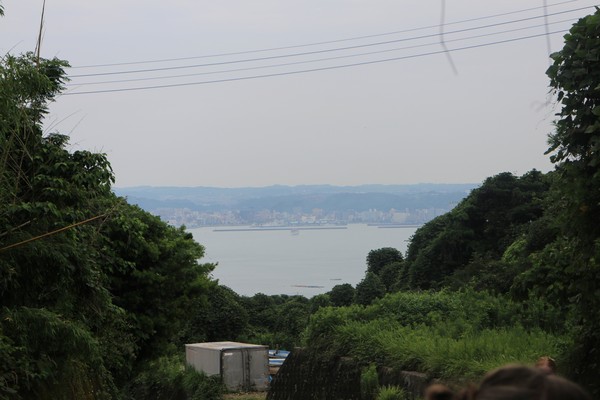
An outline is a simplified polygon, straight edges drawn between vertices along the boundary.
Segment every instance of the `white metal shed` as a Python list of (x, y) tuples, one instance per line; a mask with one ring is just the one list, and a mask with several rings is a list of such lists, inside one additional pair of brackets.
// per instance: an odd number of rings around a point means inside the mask
[(267, 390), (269, 373), (268, 356), (268, 346), (235, 342), (207, 342), (205, 343), (186, 344), (186, 362), (197, 370), (202, 372), (209, 376), (220, 375), (228, 391), (262, 391)]

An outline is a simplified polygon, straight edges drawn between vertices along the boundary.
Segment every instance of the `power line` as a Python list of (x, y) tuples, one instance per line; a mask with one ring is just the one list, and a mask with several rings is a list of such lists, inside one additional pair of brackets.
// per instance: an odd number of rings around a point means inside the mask
[[(75, 86), (79, 87), (89, 85), (94, 85), (135, 82), (166, 79), (171, 79), (188, 77), (236, 72), (240, 72), (263, 69), (304, 64), (365, 56), (403, 50), (439, 45), (439, 42), (429, 42), (429, 43), (400, 47), (389, 49), (338, 56), (275, 64), (257, 66), (214, 71), (185, 74), (152, 77), (112, 80), (106, 81), (87, 82), (77, 83), (69, 83), (65, 86)], [(444, 41), (448, 43), (463, 41), (525, 30), (548, 26), (544, 23), (541, 24), (518, 28), (454, 39)], [(572, 21), (572, 19), (565, 19), (547, 24), (550, 25), (558, 24)]]
[[(240, 55), (247, 54), (307, 47), (358, 40), (418, 31), (435, 28), (442, 26), (440, 24), (383, 33), (367, 35), (341, 39), (304, 44), (251, 50), (195, 56), (174, 58), (161, 59), (137, 61), (112, 63), (90, 65), (76, 66), (68, 67), (71, 69), (92, 68), (131, 65), (145, 64), (167, 62), (206, 58)], [(546, 10), (548, 8), (575, 2), (581, 0), (568, 0), (547, 5), (523, 9), (502, 13), (450, 22), (443, 24), (443, 26), (447, 26), (460, 24), (494, 18), (542, 9)]]
[[(72, 95), (95, 94), (158, 89), (190, 86), (219, 83), (258, 79), (299, 74), (353, 67), (389, 62), (415, 58), (445, 53), (445, 50), (441, 50), (413, 55), (377, 60), (334, 66), (329, 66), (310, 69), (284, 72), (243, 77), (229, 78), (217, 80), (175, 84), (150, 86), (131, 88), (108, 89), (104, 90), (77, 92), (66, 92), (61, 95)], [(459, 51), (472, 49), (513, 42), (523, 40), (541, 37), (546, 35), (546, 33), (533, 35), (497, 41), (452, 49), (448, 51)], [(563, 33), (567, 30), (562, 30), (548, 33), (551, 34)]]
[[(269, 60), (283, 58), (325, 53), (330, 52), (348, 50), (359, 48), (377, 46), (388, 44), (434, 37), (439, 37), (441, 33), (437, 33), (411, 37), (379, 42), (329, 49), (305, 52), (254, 58), (210, 63), (190, 65), (143, 69), (85, 74), (70, 75), (70, 78), (102, 76), (142, 73), (193, 68), (252, 62)], [(445, 35), (465, 32), (521, 22), (529, 21), (535, 19), (546, 18), (546, 14), (537, 16), (508, 21), (468, 28), (445, 32)], [(592, 7), (590, 6), (547, 14), (547, 16), (559, 15), (572, 12), (579, 11)]]
[[(547, 0), (543, 0), (544, 14), (544, 18), (546, 29), (546, 33), (548, 33), (548, 14), (547, 10), (548, 6), (547, 4)], [(548, 35), (546, 37), (546, 41), (547, 49), (549, 56), (552, 52), (551, 51), (551, 45), (550, 40)], [(549, 62), (551, 62), (550, 58), (549, 57)]]

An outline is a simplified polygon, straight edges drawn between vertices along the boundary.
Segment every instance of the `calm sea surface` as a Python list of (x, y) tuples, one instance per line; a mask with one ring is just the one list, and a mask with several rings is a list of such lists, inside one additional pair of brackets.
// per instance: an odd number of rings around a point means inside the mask
[(220, 231), (225, 228), (204, 227), (189, 230), (197, 241), (205, 247), (205, 256), (201, 261), (219, 263), (212, 275), (222, 284), (229, 287), (239, 294), (249, 296), (259, 293), (270, 295), (277, 294), (298, 294), (308, 297), (327, 292), (334, 286), (343, 283), (358, 284), (364, 277), (366, 266), (366, 257), (370, 250), (386, 247), (394, 247), (404, 253), (408, 244), (408, 240), (417, 228), (413, 227), (381, 228), (359, 224), (350, 224), (344, 229), (300, 230), (293, 232), (289, 230), (276, 230)]

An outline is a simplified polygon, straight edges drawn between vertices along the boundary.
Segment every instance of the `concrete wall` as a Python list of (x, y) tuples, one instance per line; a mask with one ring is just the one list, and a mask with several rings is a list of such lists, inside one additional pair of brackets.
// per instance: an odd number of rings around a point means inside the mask
[[(273, 380), (267, 396), (267, 400), (360, 400), (360, 379), (362, 366), (351, 358), (341, 358), (334, 360), (317, 359), (301, 349), (295, 349), (289, 356)], [(422, 398), (423, 393), (430, 381), (426, 374), (412, 371), (394, 371), (389, 368), (381, 368), (378, 372), (380, 385), (393, 385), (403, 387), (409, 399), (417, 399)]]

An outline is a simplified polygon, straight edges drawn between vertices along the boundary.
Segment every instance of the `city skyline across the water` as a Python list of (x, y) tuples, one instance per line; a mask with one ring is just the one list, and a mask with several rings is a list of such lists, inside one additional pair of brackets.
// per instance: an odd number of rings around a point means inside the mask
[(282, 185), (258, 188), (173, 187), (149, 187), (115, 188), (116, 193), (175, 226), (185, 225), (189, 228), (204, 226), (237, 225), (292, 226), (360, 223), (375, 224), (392, 224), (417, 225), (422, 224), (450, 210), (478, 185), (474, 184), (420, 184), (416, 185), (371, 185), (349, 186), (320, 185), (288, 186)]

